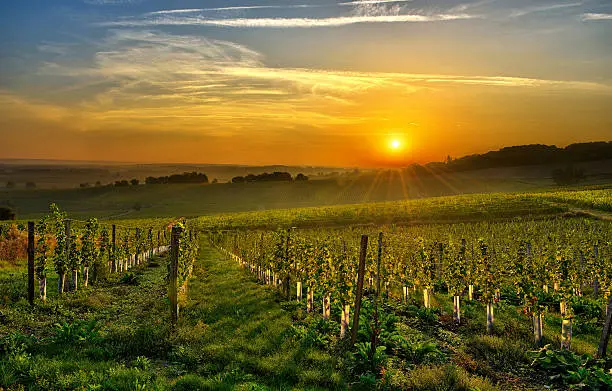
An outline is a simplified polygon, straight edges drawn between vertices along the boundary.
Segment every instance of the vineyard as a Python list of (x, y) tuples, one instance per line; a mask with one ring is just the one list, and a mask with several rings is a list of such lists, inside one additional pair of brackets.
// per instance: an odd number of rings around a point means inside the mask
[(582, 206), (603, 212), (612, 210), (612, 189), (596, 189), (594, 190), (557, 192), (523, 193), (499, 193), (462, 195), (387, 202), (329, 206), (255, 212), (247, 212), (198, 217), (195, 221), (204, 229), (272, 229), (295, 226), (300, 227), (390, 224), (407, 225), (435, 223), (470, 222), (502, 220), (510, 220), (523, 217), (545, 219), (570, 213), (574, 206)]
[[(612, 389), (609, 335), (612, 319), (612, 222), (594, 214), (609, 212), (612, 190), (594, 190), (549, 193), (472, 195), (397, 202), (229, 214), (188, 219), (165, 219), (104, 221), (71, 219), (54, 204), (40, 221), (1, 226), (0, 252), (5, 260), (16, 259), (0, 277), (0, 335), (4, 357), (0, 362), (0, 386), (9, 389), (356, 389), (475, 390)], [(594, 211), (593, 216), (571, 212), (576, 207)], [(73, 380), (61, 384), (59, 373)]]
[[(516, 223), (486, 223), (405, 227), (387, 227), (377, 235), (375, 231), (365, 232), (371, 238), (379, 237), (378, 245), (370, 246), (365, 256), (365, 279), (369, 288), (380, 285), (380, 291), (386, 298), (395, 297), (406, 303), (411, 292), (421, 291), (423, 308), (431, 308), (432, 291), (440, 290), (452, 296), (454, 302), (453, 317), (460, 324), (460, 302), (463, 295), (469, 300), (481, 299), (487, 307), (487, 332), (492, 333), (494, 325), (494, 303), (503, 300), (522, 307), (525, 314), (533, 317), (536, 344), (542, 345), (542, 312), (557, 311), (563, 318), (562, 346), (570, 349), (573, 312), (568, 304), (588, 290), (603, 302), (612, 288), (611, 223), (578, 219), (562, 219), (551, 221), (532, 221)], [(266, 283), (282, 283), (287, 291), (289, 281), (294, 281), (298, 301), (302, 296), (302, 285), (308, 292), (308, 312), (314, 311), (313, 297), (315, 293), (323, 296), (323, 317), (329, 317), (330, 299), (336, 300), (341, 309), (342, 336), (348, 324), (346, 307), (351, 305), (357, 280), (360, 236), (365, 230), (348, 228), (327, 230), (252, 231), (211, 233), (211, 243), (229, 252)]]

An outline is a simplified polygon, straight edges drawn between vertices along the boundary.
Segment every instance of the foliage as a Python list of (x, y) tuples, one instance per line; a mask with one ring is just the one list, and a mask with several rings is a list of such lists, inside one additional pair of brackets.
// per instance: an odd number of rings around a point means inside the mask
[(55, 334), (52, 338), (53, 341), (57, 343), (96, 343), (102, 341), (99, 333), (100, 327), (95, 320), (87, 321), (79, 321), (81, 320), (70, 323), (66, 322), (60, 324), (60, 323), (55, 324)]
[(594, 359), (588, 355), (584, 355), (580, 356), (568, 350), (555, 350), (548, 345), (543, 348), (532, 353), (533, 361), (532, 366), (543, 369), (549, 374), (551, 380), (557, 384), (572, 390), (587, 390), (591, 391), (608, 390), (612, 388), (612, 371), (606, 371), (604, 361)]
[(20, 230), (16, 224), (10, 224), (0, 238), (0, 260), (7, 260), (14, 264), (17, 260), (26, 259), (27, 255), (26, 251), (27, 247), (27, 233)]
[(120, 280), (121, 283), (129, 285), (138, 285), (138, 278), (136, 274), (129, 272), (123, 275)]
[(570, 185), (574, 185), (585, 179), (585, 174), (584, 169), (578, 168), (571, 166), (564, 168), (558, 168), (552, 171), (552, 176), (554, 181), (557, 185), (561, 186)]
[(8, 207), (4, 206), (0, 206), (0, 220), (15, 220), (16, 216), (14, 210)]

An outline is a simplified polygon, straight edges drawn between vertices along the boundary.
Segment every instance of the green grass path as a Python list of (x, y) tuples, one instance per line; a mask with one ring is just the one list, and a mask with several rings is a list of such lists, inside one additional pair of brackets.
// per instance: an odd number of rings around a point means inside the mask
[(220, 388), (235, 389), (323, 389), (343, 388), (340, 374), (334, 370), (334, 360), (329, 354), (314, 348), (304, 348), (291, 338), (291, 312), (284, 310), (273, 288), (260, 285), (236, 263), (202, 242), (200, 256), (189, 284), (188, 301), (183, 311), (177, 333), (177, 343), (184, 347), (183, 355), (196, 361), (199, 375), (210, 380), (213, 376)]

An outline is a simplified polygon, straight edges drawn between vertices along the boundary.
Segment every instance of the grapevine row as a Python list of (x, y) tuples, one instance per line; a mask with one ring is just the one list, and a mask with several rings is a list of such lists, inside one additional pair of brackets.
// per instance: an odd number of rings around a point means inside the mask
[[(480, 300), (486, 305), (487, 331), (491, 334), (495, 322), (494, 307), (503, 295), (511, 296), (532, 321), (536, 343), (542, 342), (542, 314), (547, 310), (551, 296), (559, 301), (559, 312), (563, 318), (561, 343), (566, 349), (571, 345), (573, 315), (570, 303), (573, 297), (583, 295), (587, 290), (597, 297), (607, 298), (612, 288), (611, 222), (582, 219), (555, 219), (547, 221), (532, 221), (419, 226), (415, 227), (383, 227), (379, 276), (377, 272), (378, 247), (370, 246), (367, 254), (366, 281), (371, 288), (379, 278), (382, 290), (389, 296), (399, 295), (403, 301), (413, 292), (421, 290), (423, 307), (432, 307), (432, 291), (442, 287), (453, 297), (455, 322), (461, 322), (461, 297)], [(212, 243), (230, 254), (266, 284), (281, 284), (288, 296), (290, 280), (295, 282), (298, 300), (302, 300), (302, 286), (307, 290), (306, 310), (314, 311), (314, 293), (323, 297), (322, 314), (329, 319), (331, 299), (341, 306), (341, 333), (345, 334), (357, 276), (358, 240), (363, 232), (374, 238), (378, 232), (373, 230), (343, 228), (265, 231), (211, 231), (209, 235)]]

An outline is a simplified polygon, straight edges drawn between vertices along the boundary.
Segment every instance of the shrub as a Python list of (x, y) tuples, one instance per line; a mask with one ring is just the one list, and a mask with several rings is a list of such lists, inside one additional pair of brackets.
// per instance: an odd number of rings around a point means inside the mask
[(16, 216), (15, 212), (10, 208), (4, 206), (0, 206), (0, 220), (15, 220)]
[(138, 285), (139, 283), (137, 277), (134, 273), (128, 272), (129, 273), (125, 273), (121, 278), (120, 281), (122, 284), (131, 285)]
[(19, 230), (16, 224), (12, 224), (4, 234), (2, 240), (0, 240), (0, 260), (5, 260), (13, 262), (20, 259), (27, 259), (27, 233)]
[(65, 322), (62, 324), (55, 324), (55, 334), (52, 338), (53, 341), (57, 343), (81, 343), (85, 342), (94, 343), (100, 342), (101, 338), (99, 333), (100, 327), (95, 320), (87, 321), (78, 320), (72, 323)]
[(595, 391), (612, 389), (612, 373), (605, 371), (605, 362), (602, 360), (594, 360), (591, 356), (587, 355), (580, 356), (568, 350), (557, 350), (551, 349), (550, 345), (546, 345), (545, 347), (537, 351), (531, 353), (533, 359), (532, 366), (547, 371), (551, 382), (566, 389), (587, 390)]

